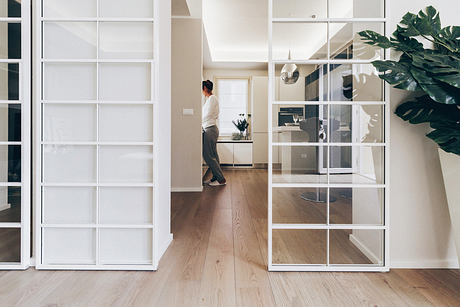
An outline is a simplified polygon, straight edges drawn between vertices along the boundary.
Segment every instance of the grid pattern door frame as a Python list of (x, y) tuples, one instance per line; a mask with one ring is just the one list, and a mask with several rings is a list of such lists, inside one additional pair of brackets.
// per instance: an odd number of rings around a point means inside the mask
[(18, 270), (27, 269), (30, 264), (30, 181), (30, 124), (31, 124), (30, 117), (31, 100), (30, 91), (30, 66), (31, 62), (30, 29), (30, 0), (24, 0), (20, 3), (21, 7), (21, 17), (16, 17), (0, 16), (0, 23), (7, 24), (20, 24), (21, 32), (21, 56), (17, 59), (0, 58), (0, 65), (17, 64), (19, 73), (19, 100), (0, 100), (0, 107), (3, 106), (19, 105), (21, 109), (21, 140), (12, 142), (8, 141), (0, 141), (0, 145), (5, 146), (21, 146), (21, 163), (21, 182), (0, 182), (0, 188), (17, 187), (21, 189), (21, 215), (20, 222), (4, 222), (0, 223), (0, 229), (20, 229), (20, 261), (16, 262), (0, 262), (0, 270)]
[[(379, 23), (383, 24), (384, 35), (389, 36), (389, 0), (383, 0), (383, 18), (331, 18), (330, 9), (334, 0), (327, 0), (327, 18), (317, 18), (313, 16), (309, 18), (302, 18), (274, 17), (274, 0), (268, 0), (268, 38), (269, 50), (268, 54), (269, 84), (269, 110), (268, 114), (269, 130), (268, 203), (268, 271), (356, 271), (385, 272), (390, 270), (389, 235), (390, 184), (389, 186), (390, 129), (389, 122), (390, 114), (389, 86), (382, 82), (383, 89), (382, 93), (384, 98), (380, 101), (332, 101), (331, 96), (331, 74), (328, 73), (328, 88), (327, 93), (328, 101), (287, 101), (277, 100), (275, 93), (276, 65), (293, 64), (304, 64), (327, 65), (329, 73), (331, 64), (370, 64), (372, 60), (351, 59), (343, 60), (331, 59), (331, 41), (330, 24), (335, 23)], [(331, 117), (330, 106), (339, 105), (371, 105), (383, 107), (383, 142), (377, 143), (333, 143), (328, 139), (327, 144), (308, 142), (278, 142), (273, 140), (273, 109), (275, 105), (303, 105), (327, 106), (328, 122)], [(273, 148), (280, 148), (284, 146), (325, 146), (327, 150), (327, 183), (273, 183)], [(358, 147), (369, 146), (373, 148), (383, 148), (384, 159), (383, 164), (383, 182), (369, 185), (357, 183), (346, 184), (336, 183), (331, 183), (329, 170), (330, 166), (330, 146), (347, 146)], [(330, 206), (330, 188), (369, 188), (384, 189), (382, 225), (369, 225), (331, 224), (329, 220)], [(308, 188), (327, 189), (327, 222), (323, 224), (289, 224), (273, 223), (273, 188)], [(327, 24), (327, 59), (290, 60), (275, 60), (273, 47), (274, 43), (274, 24), (314, 24), (321, 23)], [(327, 264), (302, 264), (296, 263), (278, 264), (273, 262), (273, 230), (327, 230)], [(330, 230), (378, 230), (383, 232), (383, 250), (382, 254), (383, 260), (379, 265), (353, 265), (347, 264), (343, 265), (330, 263)], [(386, 59), (390, 59), (390, 50), (385, 50), (382, 56)], [(327, 135), (331, 135), (330, 124), (328, 124)]]
[[(158, 65), (155, 65), (159, 47), (158, 40), (159, 0), (152, 1), (152, 12), (144, 10), (143, 14), (152, 15), (148, 17), (101, 17), (101, 3), (105, 0), (94, 0), (96, 7), (95, 17), (46, 17), (44, 11), (44, 0), (39, 0), (35, 11), (36, 27), (34, 35), (36, 47), (34, 56), (37, 60), (35, 66), (37, 72), (35, 96), (37, 102), (35, 112), (35, 167), (35, 241), (36, 269), (81, 270), (156, 270), (158, 265), (157, 244), (155, 239), (157, 232), (154, 226), (156, 214), (158, 196), (154, 189), (155, 183), (159, 178), (158, 171), (155, 165), (158, 158), (158, 148), (154, 144), (158, 138), (158, 86)], [(74, 147), (89, 146), (95, 149), (95, 182), (47, 182), (45, 175), (44, 146), (70, 146)], [(44, 189), (48, 187), (63, 188), (93, 188), (96, 194), (95, 201), (95, 215), (93, 223), (48, 223), (44, 221), (45, 207)], [(47, 80), (46, 64), (92, 64), (96, 66), (95, 99), (81, 100), (47, 100), (45, 89)], [(46, 140), (45, 118), (46, 110), (49, 105), (60, 106), (66, 106), (73, 105), (77, 106), (88, 105), (94, 106), (96, 110), (95, 140), (86, 142), (76, 141), (62, 141)], [(96, 54), (94, 58), (47, 58), (45, 54), (46, 41), (45, 32), (45, 25), (52, 23), (92, 23), (96, 25)], [(117, 141), (101, 141), (101, 109), (108, 106), (120, 107), (145, 106), (147, 110), (151, 109), (150, 118), (152, 124), (151, 139), (147, 141)], [(151, 23), (153, 38), (151, 47), (152, 55), (138, 58), (134, 57), (105, 57), (101, 55), (101, 26), (109, 23), (121, 25), (128, 24), (142, 24)], [(110, 189), (145, 189), (151, 192), (150, 214), (148, 223), (101, 222), (101, 192), (103, 188)], [(119, 65), (144, 65), (148, 67), (150, 80), (147, 84), (150, 99), (138, 99), (140, 98), (118, 100), (101, 98), (101, 66), (110, 64)], [(148, 182), (127, 181), (113, 182), (102, 182), (101, 177), (101, 149), (112, 147), (132, 149), (141, 147), (148, 150), (142, 153), (150, 161), (152, 166)], [(47, 263), (46, 258), (47, 251), (45, 247), (47, 238), (44, 234), (45, 229), (63, 230), (76, 229), (89, 229), (95, 232), (94, 241), (94, 261), (88, 262), (71, 261), (60, 263)], [(150, 254), (148, 261), (117, 260), (105, 261), (101, 259), (101, 232), (106, 230), (122, 231), (143, 230), (150, 234), (147, 248), (142, 251)]]

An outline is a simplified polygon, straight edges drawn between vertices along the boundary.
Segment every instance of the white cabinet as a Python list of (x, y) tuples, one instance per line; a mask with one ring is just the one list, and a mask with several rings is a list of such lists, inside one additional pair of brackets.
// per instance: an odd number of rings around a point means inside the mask
[(220, 160), (220, 164), (228, 164), (233, 165), (234, 161), (233, 152), (234, 151), (233, 147), (233, 143), (218, 143), (217, 145), (217, 149), (219, 156)]
[(217, 149), (219, 156), (221, 165), (246, 166), (252, 166), (253, 162), (253, 142), (226, 141), (222, 141), (217, 143)]

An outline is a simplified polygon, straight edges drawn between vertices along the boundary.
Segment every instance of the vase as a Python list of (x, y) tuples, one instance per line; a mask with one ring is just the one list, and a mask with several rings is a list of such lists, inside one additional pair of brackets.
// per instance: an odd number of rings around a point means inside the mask
[(445, 189), (449, 210), (451, 222), (454, 234), (454, 236), (457, 252), (457, 256), (460, 265), (460, 191), (459, 187), (460, 179), (460, 156), (452, 153), (448, 153), (441, 149), (439, 149), (439, 154), (443, 176)]

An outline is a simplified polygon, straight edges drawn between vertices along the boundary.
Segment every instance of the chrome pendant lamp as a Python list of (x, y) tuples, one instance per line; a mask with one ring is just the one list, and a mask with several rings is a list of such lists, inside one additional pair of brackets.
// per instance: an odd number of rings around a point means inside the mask
[[(300, 75), (296, 64), (289, 63), (284, 65), (281, 71), (281, 80), (286, 84), (295, 84), (298, 80)], [(290, 61), (291, 59), (291, 51), (289, 50), (288, 60)]]

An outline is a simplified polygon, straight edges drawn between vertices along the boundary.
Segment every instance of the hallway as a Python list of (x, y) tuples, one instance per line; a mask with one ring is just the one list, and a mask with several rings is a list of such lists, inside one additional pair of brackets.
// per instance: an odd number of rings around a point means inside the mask
[(271, 306), (372, 305), (385, 306), (460, 305), (460, 272), (456, 270), (393, 270), (389, 273), (269, 273), (266, 269), (267, 250), (266, 235), (266, 170), (230, 170), (226, 172), (228, 186), (217, 188), (206, 187), (204, 193), (172, 193), (172, 222), (174, 241), (163, 258), (158, 272), (106, 272), (38, 271), (31, 269), (24, 272), (5, 271), (0, 273), (0, 306), (205, 306)]

